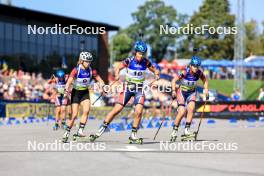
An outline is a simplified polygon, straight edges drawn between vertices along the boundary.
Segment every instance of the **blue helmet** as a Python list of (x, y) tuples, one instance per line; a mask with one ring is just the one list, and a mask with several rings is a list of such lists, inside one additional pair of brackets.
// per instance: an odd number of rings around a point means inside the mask
[(201, 66), (201, 59), (197, 56), (192, 56), (190, 63), (190, 65), (197, 66)]
[(56, 72), (56, 76), (59, 78), (61, 78), (65, 76), (65, 74), (63, 70), (59, 70)]
[(147, 49), (147, 45), (142, 41), (137, 41), (134, 46), (134, 50), (137, 52), (139, 52), (146, 53)]

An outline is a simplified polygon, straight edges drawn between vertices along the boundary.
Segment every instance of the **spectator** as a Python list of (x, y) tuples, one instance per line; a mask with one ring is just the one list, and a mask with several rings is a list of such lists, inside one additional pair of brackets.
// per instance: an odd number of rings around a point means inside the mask
[(259, 92), (259, 96), (258, 96), (257, 100), (262, 101), (264, 101), (264, 92), (263, 88), (260, 88)]

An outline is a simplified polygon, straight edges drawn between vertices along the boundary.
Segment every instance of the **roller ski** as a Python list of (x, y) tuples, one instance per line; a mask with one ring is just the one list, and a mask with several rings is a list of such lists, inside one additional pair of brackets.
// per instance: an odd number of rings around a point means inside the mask
[(178, 128), (177, 127), (173, 127), (173, 130), (171, 134), (170, 142), (176, 142), (177, 135), (178, 131)]
[(95, 134), (91, 134), (89, 137), (90, 142), (93, 142), (98, 138), (100, 137)]
[(196, 132), (193, 132), (193, 133), (188, 130), (190, 129), (186, 128), (183, 135), (181, 135), (181, 141), (195, 141), (196, 139)]
[(63, 136), (62, 141), (63, 143), (67, 143), (70, 135), (71, 134), (67, 131), (66, 131)]
[(74, 134), (73, 137), (73, 141), (82, 141), (87, 140), (87, 136), (82, 133), (83, 132), (77, 132), (77, 134)]
[(96, 134), (91, 134), (89, 137), (90, 142), (93, 142), (103, 134), (107, 128), (109, 124), (109, 123), (104, 122), (102, 126), (101, 124), (101, 126)]
[(138, 138), (134, 139), (131, 137), (129, 137), (129, 144), (143, 144), (143, 138)]
[(143, 144), (143, 138), (138, 138), (137, 135), (137, 129), (134, 129), (133, 127), (131, 135), (129, 138), (129, 144)]

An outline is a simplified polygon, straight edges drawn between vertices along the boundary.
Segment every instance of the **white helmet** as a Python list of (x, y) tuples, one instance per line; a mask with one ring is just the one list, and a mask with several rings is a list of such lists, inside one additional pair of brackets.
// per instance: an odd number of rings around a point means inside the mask
[(89, 52), (81, 52), (79, 58), (84, 61), (92, 61), (93, 59), (93, 57), (91, 53)]

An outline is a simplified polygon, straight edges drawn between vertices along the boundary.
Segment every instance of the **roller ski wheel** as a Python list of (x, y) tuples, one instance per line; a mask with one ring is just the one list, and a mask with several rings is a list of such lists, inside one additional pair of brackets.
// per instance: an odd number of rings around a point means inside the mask
[(67, 143), (68, 141), (68, 137), (63, 137), (62, 140), (63, 143)]
[(97, 135), (91, 134), (89, 137), (90, 142), (94, 142), (98, 137)]
[(187, 135), (182, 135), (181, 137), (181, 141), (195, 141), (196, 139), (196, 135), (194, 132), (193, 134)]
[(63, 135), (62, 141), (63, 143), (67, 143), (68, 142), (69, 134), (64, 133), (66, 134)]
[(73, 137), (73, 141), (82, 141), (87, 139), (87, 136), (81, 136), (77, 134), (74, 134)]
[(141, 144), (142, 146), (143, 142), (143, 138), (133, 139), (130, 137), (129, 138), (129, 144)]
[(177, 136), (173, 136), (170, 138), (170, 142), (176, 142), (176, 140)]

